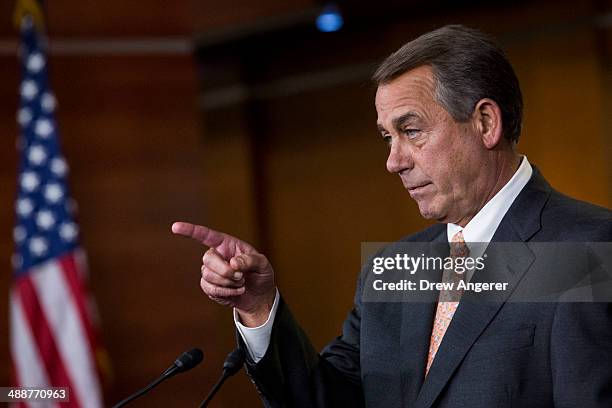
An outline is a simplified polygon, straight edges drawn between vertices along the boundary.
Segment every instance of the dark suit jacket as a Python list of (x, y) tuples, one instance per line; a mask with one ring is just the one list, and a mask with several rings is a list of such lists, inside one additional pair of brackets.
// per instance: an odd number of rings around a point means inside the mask
[[(353, 308), (344, 322), (342, 334), (328, 345), (321, 353), (317, 353), (281, 298), (273, 328), (270, 345), (262, 360), (256, 364), (247, 361), (247, 370), (267, 407), (408, 407), (421, 408), (482, 407), (493, 408), (516, 407), (574, 407), (579, 408), (612, 407), (612, 307), (610, 303), (583, 303), (467, 302), (462, 299), (447, 331), (428, 375), (424, 375), (427, 354), (436, 304), (432, 302), (362, 302), (360, 278)], [(529, 274), (531, 261), (526, 242), (581, 242), (612, 241), (612, 211), (572, 199), (552, 189), (535, 168), (534, 175), (507, 212), (491, 242), (524, 242), (524, 252), (507, 260), (508, 279), (516, 284)], [(446, 225), (436, 225), (402, 240), (408, 242), (446, 241)]]

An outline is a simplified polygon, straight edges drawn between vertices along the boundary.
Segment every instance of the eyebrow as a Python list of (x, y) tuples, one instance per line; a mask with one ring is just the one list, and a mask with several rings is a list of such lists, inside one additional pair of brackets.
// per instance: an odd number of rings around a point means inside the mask
[[(401, 130), (401, 127), (407, 122), (414, 119), (420, 119), (420, 117), (416, 112), (410, 111), (406, 113), (405, 113), (398, 117), (393, 119), (392, 122), (393, 127), (397, 130)], [(386, 129), (379, 123), (377, 123), (377, 127), (379, 131), (380, 132), (384, 132)]]

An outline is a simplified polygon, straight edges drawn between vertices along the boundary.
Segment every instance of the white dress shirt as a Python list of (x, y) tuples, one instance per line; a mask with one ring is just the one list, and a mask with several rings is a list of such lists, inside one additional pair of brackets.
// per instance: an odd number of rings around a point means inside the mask
[[(471, 257), (478, 257), (483, 255), (485, 249), (483, 245), (471, 245), (471, 243), (489, 243), (506, 213), (516, 198), (531, 178), (533, 170), (526, 156), (522, 156), (521, 164), (513, 176), (492, 199), (488, 201), (482, 209), (463, 227), (451, 223), (447, 224), (447, 234), (449, 243), (457, 232), (462, 231), (464, 238), (469, 249)], [(238, 314), (234, 309), (234, 322), (240, 334), (246, 345), (250, 358), (256, 363), (266, 354), (279, 301), (279, 293), (276, 289), (276, 296), (268, 319), (263, 325), (253, 328), (246, 327), (240, 322)], [(469, 280), (473, 271), (468, 271), (466, 279)]]
[(251, 359), (256, 363), (265, 355), (269, 344), (274, 320), (278, 306), (279, 298), (279, 293), (277, 288), (274, 302), (268, 318), (266, 322), (260, 326), (251, 328), (243, 325), (240, 321), (239, 316), (236, 310), (233, 311), (234, 319), (235, 324), (246, 346), (248, 352)]
[[(464, 239), (470, 251), (470, 257), (475, 258), (480, 257), (483, 255), (487, 245), (491, 240), (503, 218), (516, 198), (531, 178), (533, 170), (525, 155), (523, 156), (519, 167), (513, 176), (492, 199), (488, 201), (485, 205), (468, 223), (464, 228), (457, 224), (447, 223), (447, 233), (448, 241), (451, 242), (453, 236), (462, 230)], [(470, 280), (473, 274), (473, 269), (466, 271), (466, 281)]]

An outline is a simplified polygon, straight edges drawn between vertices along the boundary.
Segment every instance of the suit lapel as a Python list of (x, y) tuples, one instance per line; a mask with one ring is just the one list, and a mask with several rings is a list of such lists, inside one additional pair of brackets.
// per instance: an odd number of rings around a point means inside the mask
[[(402, 402), (401, 406), (413, 406), (417, 395), (423, 383), (430, 338), (436, 309), (437, 293), (432, 293), (430, 300), (409, 301), (401, 303), (402, 311), (401, 338), (400, 343), (401, 357)], [(442, 257), (447, 256), (449, 252), (449, 247), (445, 228), (442, 233), (432, 241), (431, 249), (437, 257), (439, 252), (443, 252)], [(440, 281), (440, 276), (432, 276), (428, 279), (432, 281)]]
[[(519, 195), (501, 222), (491, 242), (507, 242), (512, 244), (490, 246), (487, 250), (487, 254), (492, 253), (487, 259), (485, 269), (473, 275), (472, 282), (484, 281), (509, 282), (508, 290), (497, 296), (488, 296), (484, 302), (481, 295), (472, 292), (465, 293), (456, 311), (439, 348), (433, 363), (417, 397), (415, 408), (428, 408), (432, 406), (474, 343), (496, 315), (507, 298), (533, 262), (534, 256), (525, 243), (540, 229), (541, 211), (550, 193), (550, 187), (534, 167), (534, 173), (530, 181)], [(430, 324), (426, 337), (428, 348), (432, 325)], [(423, 353), (427, 356), (427, 348)]]

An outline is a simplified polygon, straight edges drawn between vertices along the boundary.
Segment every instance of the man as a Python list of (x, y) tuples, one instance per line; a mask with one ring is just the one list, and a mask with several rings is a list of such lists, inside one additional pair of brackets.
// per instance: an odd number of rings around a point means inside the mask
[[(233, 307), (240, 340), (248, 350), (248, 371), (267, 406), (324, 407), (345, 406), (400, 407), (612, 407), (612, 309), (609, 303), (467, 302), (465, 293), (460, 301), (408, 302), (364, 302), (364, 279), (359, 278), (354, 306), (344, 324), (342, 334), (318, 355), (294, 319), (274, 286), (274, 271), (265, 256), (240, 239), (189, 223), (174, 223), (173, 233), (191, 237), (210, 247), (203, 257), (201, 287), (206, 295), (221, 304)], [(437, 220), (439, 224), (405, 238), (401, 242), (451, 243), (450, 257), (464, 257), (470, 250), (470, 243), (514, 242), (519, 251), (507, 259), (503, 269), (515, 288), (534, 274), (527, 243), (568, 241), (591, 242), (612, 240), (611, 211), (566, 197), (552, 189), (535, 167), (516, 152), (522, 122), (522, 99), (516, 75), (500, 48), (486, 34), (461, 26), (446, 26), (409, 42), (383, 62), (374, 74), (379, 131), (389, 146), (387, 170), (398, 175), (424, 218)], [(472, 279), (477, 280), (479, 271), (473, 271)]]

